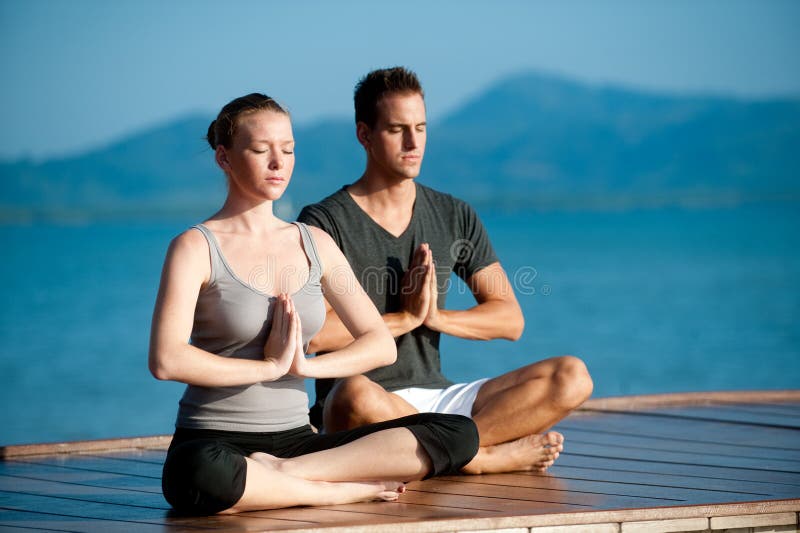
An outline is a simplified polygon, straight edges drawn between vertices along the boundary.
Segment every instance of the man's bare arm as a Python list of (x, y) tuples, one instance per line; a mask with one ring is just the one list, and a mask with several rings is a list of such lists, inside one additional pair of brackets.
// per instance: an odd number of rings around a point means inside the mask
[(522, 334), (524, 327), (524, 319), (510, 282), (500, 263), (496, 262), (478, 271), (466, 281), (478, 304), (466, 310), (448, 310), (438, 309), (436, 303), (438, 292), (435, 282), (430, 288), (432, 296), (429, 312), (424, 323), (429, 328), (446, 334), (468, 339), (485, 340), (500, 338), (516, 341)]

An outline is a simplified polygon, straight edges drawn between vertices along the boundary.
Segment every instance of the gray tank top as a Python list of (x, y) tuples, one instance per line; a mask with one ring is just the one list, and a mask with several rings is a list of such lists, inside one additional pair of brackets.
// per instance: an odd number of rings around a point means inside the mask
[[(190, 341), (192, 345), (220, 356), (259, 360), (263, 358), (263, 347), (270, 331), (275, 297), (261, 292), (238, 277), (225, 259), (212, 232), (202, 225), (193, 226), (204, 234), (209, 244), (211, 271), (209, 283), (198, 295)], [(286, 375), (275, 381), (242, 386), (224, 387), (207, 387), (188, 385), (179, 404), (176, 427), (210, 429), (253, 432), (268, 432), (292, 429), (308, 423), (308, 399), (302, 378)], [(306, 350), (310, 340), (320, 329), (326, 317), (320, 282), (322, 270), (314, 240), (307, 227), (301, 223), (295, 223), (300, 232), (304, 250), (309, 262), (309, 278), (305, 285), (291, 296), (301, 319), (303, 343)]]

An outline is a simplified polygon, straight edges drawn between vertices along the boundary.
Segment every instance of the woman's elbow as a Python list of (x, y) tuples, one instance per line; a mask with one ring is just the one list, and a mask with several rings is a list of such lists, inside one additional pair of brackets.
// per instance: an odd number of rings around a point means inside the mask
[(167, 364), (165, 364), (166, 359), (160, 351), (156, 349), (151, 349), (149, 356), (148, 363), (149, 370), (153, 377), (159, 380), (165, 381), (174, 379), (170, 370)]
[(374, 348), (371, 350), (375, 358), (374, 362), (377, 367), (389, 366), (397, 361), (397, 347), (394, 339), (387, 328), (381, 328), (380, 330), (372, 333), (373, 337)]
[(395, 342), (393, 338), (389, 335), (389, 339), (386, 345), (386, 349), (384, 351), (384, 361), (382, 366), (387, 366), (391, 365), (395, 363), (397, 359), (397, 347)]

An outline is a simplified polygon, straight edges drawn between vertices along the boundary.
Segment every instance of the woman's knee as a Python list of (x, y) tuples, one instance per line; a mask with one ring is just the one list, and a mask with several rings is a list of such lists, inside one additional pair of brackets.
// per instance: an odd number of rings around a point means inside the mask
[[(424, 432), (413, 431), (430, 457), (433, 468), (428, 477), (438, 475), (458, 473), (462, 467), (471, 461), (477, 453), (479, 448), (479, 436), (477, 427), (472, 419), (461, 415), (430, 413), (421, 413), (413, 416), (417, 417), (417, 424), (425, 427), (428, 431)], [(425, 434), (434, 436), (426, 438)]]
[(244, 491), (246, 476), (246, 462), (241, 451), (218, 441), (204, 439), (181, 443), (170, 450), (165, 461), (162, 478), (162, 491), (167, 501), (177, 512), (198, 515), (209, 515), (218, 513), (232, 507), (241, 497)]

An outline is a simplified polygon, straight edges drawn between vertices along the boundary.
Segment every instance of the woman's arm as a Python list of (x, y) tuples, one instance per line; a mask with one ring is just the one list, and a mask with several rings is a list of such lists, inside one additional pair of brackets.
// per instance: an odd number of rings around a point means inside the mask
[(341, 349), (309, 359), (297, 358), (292, 369), (294, 374), (312, 378), (345, 377), (356, 375), (378, 367), (394, 363), (397, 355), (395, 342), (386, 325), (372, 302), (361, 286), (346, 259), (329, 235), (318, 228), (310, 227), (323, 263), (322, 285), (323, 293), (343, 325), (354, 339)]
[(195, 308), (200, 289), (210, 276), (209, 248), (202, 234), (195, 230), (188, 230), (174, 239), (170, 245), (165, 261), (152, 321), (149, 356), (149, 367), (152, 374), (159, 380), (171, 380), (199, 386), (234, 386), (274, 380), (287, 373), (295, 351), (298, 322), (292, 303), (285, 298), (279, 299), (281, 309), (275, 308), (276, 320), (280, 318), (280, 324), (273, 326), (265, 348), (265, 359), (261, 361), (222, 357), (193, 346), (188, 343), (192, 327)]
[[(415, 329), (422, 324), (428, 315), (431, 298), (429, 286), (431, 277), (435, 279), (435, 273), (425, 265), (427, 245), (421, 245), (415, 252), (412, 262), (402, 281), (401, 302), (401, 311), (382, 314), (382, 318), (394, 339)], [(309, 347), (309, 352), (332, 351), (343, 348), (353, 341), (353, 337), (330, 304), (326, 300), (326, 318), (322, 328), (311, 341)]]

